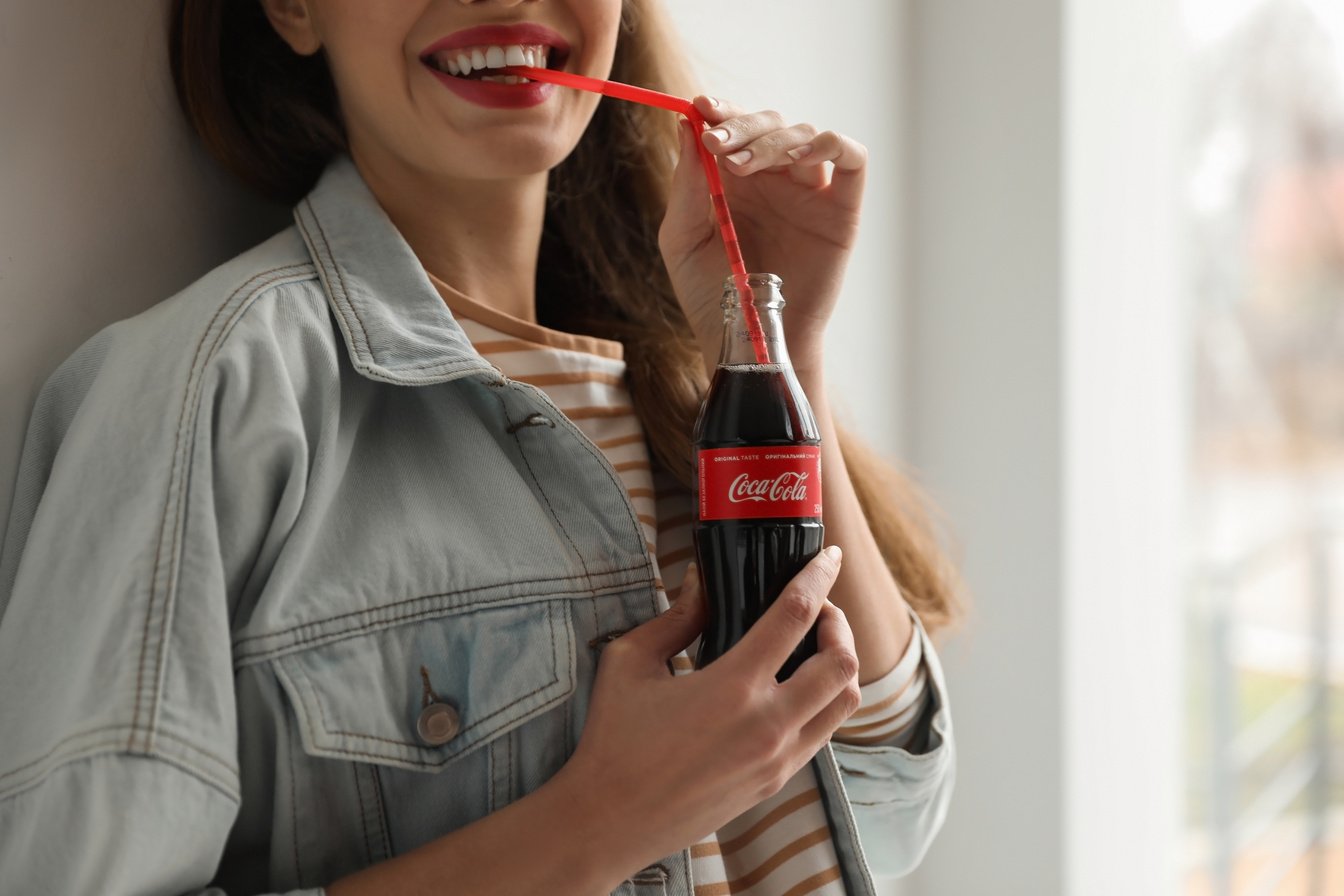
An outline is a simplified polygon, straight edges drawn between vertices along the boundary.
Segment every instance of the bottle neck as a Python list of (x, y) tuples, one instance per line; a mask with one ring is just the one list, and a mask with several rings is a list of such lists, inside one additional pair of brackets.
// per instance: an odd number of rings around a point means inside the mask
[[(721, 305), (724, 311), (723, 339), (717, 366), (754, 365), (764, 363), (789, 366), (790, 362), (782, 326), (782, 312), (785, 302), (780, 290), (781, 281), (778, 277), (768, 274), (752, 274), (747, 277), (747, 296), (742, 295), (732, 277), (726, 280)], [(754, 343), (753, 326), (759, 324), (760, 341), (764, 351), (764, 359)], [(744, 301), (749, 301), (756, 312), (754, 316), (741, 306)]]

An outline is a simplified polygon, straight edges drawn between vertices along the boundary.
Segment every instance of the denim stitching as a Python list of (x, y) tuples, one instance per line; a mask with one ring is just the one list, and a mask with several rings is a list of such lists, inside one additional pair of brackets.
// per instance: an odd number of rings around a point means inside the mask
[[(255, 274), (234, 291), (216, 310), (202, 334), (194, 353), (183, 396), (175, 438), (173, 459), (161, 519), (137, 666), (136, 693), (126, 750), (135, 750), (136, 736), (140, 727), (140, 708), (144, 692), (145, 655), (149, 640), (150, 626), (158, 596), (158, 580), (162, 558), (164, 535), (168, 525), (169, 506), (173, 499), (175, 488), (181, 488), (181, 483), (177, 478), (182, 457), (182, 437), (193, 387), (199, 397), (200, 373), (209, 358), (202, 362), (202, 350), (208, 337), (225, 310), (250, 288), (252, 292), (242, 304), (253, 298), (268, 286), (312, 266), (305, 264), (279, 267)], [(163, 652), (162, 641), (167, 619), (167, 612), (160, 627), (160, 640), (155, 649), (155, 683), (158, 679), (158, 670)], [(145, 730), (145, 751), (150, 748), (153, 715), (157, 708), (156, 700), (150, 723)], [(168, 601), (172, 592), (171, 579), (164, 589), (164, 602)], [(282, 271), (289, 272), (266, 280), (261, 279)], [(211, 348), (211, 353), (219, 346), (218, 338)], [(174, 544), (181, 534), (175, 531)], [(178, 504), (180, 512), (182, 496)]]
[[(122, 742), (122, 733), (128, 729), (128, 725), (99, 725), (99, 727), (73, 733), (39, 756), (0, 774), (0, 780), (10, 778), (41, 764), (71, 747), (71, 755), (61, 759), (46, 774), (76, 759), (96, 754), (104, 747), (118, 747)], [(181, 756), (162, 754), (152, 754), (150, 758), (183, 766), (230, 797), (237, 799), (238, 770), (220, 758), (171, 733), (159, 732), (160, 736), (178, 743), (206, 759), (210, 759), (228, 772), (228, 779), (224, 779), (193, 764)], [(106, 740), (96, 740), (84, 747), (71, 746), (96, 735), (113, 731), (113, 736)], [(25, 789), (47, 777), (43, 774), (15, 785), (15, 791)], [(135, 755), (117, 751), (117, 755)]]
[[(625, 487), (615, 476), (609, 468), (610, 464), (605, 458), (595, 451), (590, 442), (567, 416), (561, 413), (560, 417), (570, 431), (572, 436), (577, 436), (574, 440), (598, 462), (598, 467), (607, 475), (610, 482), (625, 495)], [(644, 541), (642, 527), (634, 513), (631, 502), (627, 500), (623, 502), (629, 519), (641, 545)], [(532, 390), (538, 394), (544, 396), (543, 390), (526, 384), (520, 384)], [(643, 548), (646, 558), (646, 566), (648, 562), (647, 549)]]
[[(556, 583), (586, 578), (590, 576), (576, 575), (505, 581), (454, 591), (412, 597), (373, 607), (349, 611), (312, 622), (298, 624), (278, 631), (248, 636), (237, 640), (233, 644), (235, 651), (244, 644), (259, 640), (277, 638), (351, 617), (381, 612), (388, 609), (417, 602), (456, 597), (496, 588), (517, 585)], [(489, 604), (518, 599), (518, 595), (504, 595), (497, 598), (490, 598), (463, 605), (459, 608), (468, 611)], [(647, 563), (640, 563), (631, 566), (602, 572), (597, 576), (611, 576), (647, 568)], [(592, 593), (591, 587), (550, 592), (556, 594)], [(309, 636), (305, 636), (294, 643), (301, 644), (323, 637), (328, 633), (319, 633)], [(609, 587), (618, 587), (623, 584), (636, 585), (647, 584), (651, 578), (628, 583), (615, 583)], [(414, 611), (412, 616), (423, 612), (434, 613), (440, 610)], [(397, 621), (406, 617), (390, 617), (388, 621)], [(240, 659), (247, 656), (246, 651), (239, 651)], [(364, 629), (355, 629), (356, 634)], [(538, 600), (548, 599), (541, 596)]]
[(69, 735), (43, 754), (0, 775), (1, 781), (19, 774), (27, 769), (40, 764), (59, 752), (66, 746), (95, 735), (110, 731), (120, 731), (125, 726), (113, 725), (96, 727), (95, 728)]
[[(293, 641), (281, 648), (272, 648), (234, 659), (236, 667), (240, 662), (257, 663), (278, 657), (286, 656), (307, 649), (306, 645), (323, 644), (360, 637), (378, 631), (382, 631), (414, 621), (427, 619), (448, 618), (458, 613), (445, 611), (441, 608), (433, 607), (428, 609), (413, 612), (370, 623), (362, 627), (335, 633), (319, 632)], [(550, 597), (541, 599), (567, 599), (558, 596), (570, 594), (592, 594), (594, 589), (575, 589), (570, 591), (550, 592)], [(614, 588), (623, 588), (649, 584), (652, 580), (648, 578), (621, 585), (608, 586)], [(473, 612), (484, 603), (462, 608), (462, 612)]]
[[(427, 749), (424, 745), (418, 742), (392, 739), (370, 734), (331, 729), (325, 717), (324, 705), (306, 673), (299, 668), (291, 671), (302, 681), (319, 710), (322, 732), (328, 735), (338, 735), (352, 737), (364, 740), (372, 740), (419, 750)], [(552, 680), (489, 714), (478, 719), (470, 725), (462, 729), (459, 734), (476, 731), (487, 721), (505, 712), (521, 702), (561, 682), (562, 678), (558, 675)], [(555, 637), (554, 610), (547, 614), (552, 633), (553, 655), (558, 644)], [(481, 733), (478, 743), (499, 731), (499, 726)], [(444, 764), (444, 762), (424, 764), (431, 767)], [(567, 648), (566, 659), (570, 656)]]
[(386, 859), (392, 857), (393, 853), (389, 830), (387, 826), (386, 813), (384, 805), (380, 772), (376, 766), (371, 766), (372, 777), (374, 785), (374, 793), (378, 811), (378, 815), (384, 850), (382, 858)]
[[(335, 270), (341, 291), (340, 297), (333, 295), (340, 303), (342, 308), (348, 308), (359, 327), (365, 351), (371, 364), (384, 368), (384, 363), (374, 356), (373, 343), (369, 337), (367, 328), (350, 296), (347, 284), (344, 280), (343, 270), (334, 258), (329, 239), (309, 199), (305, 198), (304, 202), (321, 239), (324, 258), (320, 260)], [(469, 357), (450, 361), (437, 360), (415, 365), (402, 365), (395, 369), (421, 371), (441, 367), (447, 372), (458, 369), (481, 367), (480, 362), (475, 359)], [(300, 218), (299, 226), (311, 235), (311, 233)]]
[(309, 198), (305, 197), (304, 202), (321, 238), (322, 247), (325, 251), (322, 261), (326, 264), (335, 269), (341, 290), (340, 298), (345, 306), (349, 308), (359, 326), (361, 333), (370, 361), (377, 363), (377, 359), (373, 355), (372, 345), (368, 337), (368, 331), (354, 304), (349, 297), (349, 291), (344, 279), (342, 270), (335, 260), (326, 234)]
[[(179, 422), (178, 440), (175, 446), (175, 464), (183, 425), (190, 421), (188, 447), (182, 454), (182, 466), (173, 525), (173, 544), (168, 560), (167, 581), (157, 640), (154, 645), (153, 680), (150, 685), (151, 699), (145, 733), (145, 749), (149, 750), (152, 737), (156, 735), (156, 725), (161, 697), (158, 687), (163, 677), (168, 652), (166, 648), (169, 624), (175, 607), (176, 589), (172, 584), (179, 572), (188, 488), (194, 457), (189, 448), (195, 437), (195, 428), (199, 419), (200, 399), (203, 392), (205, 368), (231, 333), (238, 320), (245, 315), (260, 294), (274, 284), (288, 279), (296, 274), (312, 272), (311, 263), (287, 266), (295, 273), (272, 278), (254, 287), (251, 293), (236, 305), (228, 320), (221, 326), (199, 367), (193, 358), (193, 372), (188, 378), (187, 393), (192, 391), (192, 376), (195, 383), (195, 396), (191, 403), (192, 412), (186, 416), (187, 405), (186, 394)], [(156, 568), (151, 583), (152, 589), (157, 578), (157, 553), (162, 547), (162, 526), (159, 544), (156, 549)], [(227, 302), (216, 313), (211, 326), (226, 306)], [(137, 669), (137, 682), (143, 670), (143, 666)], [(202, 345), (209, 332), (208, 328), (202, 336)], [(140, 693), (137, 688), (137, 706)], [(198, 343), (197, 358), (201, 351)]]
[(368, 829), (365, 804), (363, 799), (360, 775), (360, 764), (351, 762), (351, 767), (355, 780), (355, 789), (358, 801), (360, 820), (367, 860), (370, 865), (374, 862)]
[(291, 826), (290, 837), (293, 849), (296, 883), (302, 884), (303, 877), (300, 864), (298, 838), (296, 786), (296, 778), (294, 766), (295, 740), (294, 733), (289, 721), (288, 714), (285, 714), (287, 736), (286, 750), (290, 774), (289, 775), (291, 810)]
[[(224, 794), (228, 798), (241, 804), (241, 794), (231, 786), (230, 782), (223, 782), (204, 769), (180, 757), (172, 756), (153, 756), (154, 759), (175, 767), (187, 773)], [(132, 754), (118, 753), (117, 755), (127, 756)]]
[(168, 513), (168, 506), (171, 501), (181, 439), (183, 421), (185, 417), (187, 402), (191, 392), (191, 378), (195, 375), (196, 365), (206, 339), (219, 317), (234, 299), (255, 280), (276, 272), (281, 269), (275, 269), (259, 273), (250, 278), (238, 289), (231, 293), (217, 309), (203, 331), (193, 356), (187, 384), (183, 394), (183, 403), (176, 432), (173, 459), (157, 542), (153, 571), (150, 583), (150, 598), (148, 602), (137, 665), (136, 696), (133, 709), (130, 738), (127, 744), (127, 750), (133, 749), (138, 724), (144, 666), (144, 653), (148, 643), (152, 615), (157, 587), (157, 575), (162, 551), (163, 535)]
[[(586, 562), (573, 539), (555, 511), (546, 492), (534, 471), (515, 428), (512, 432), (521, 457), (527, 468), (529, 474), (543, 498), (548, 511), (551, 515), (585, 571), (585, 575), (591, 582), (591, 575)], [(493, 393), (499, 402), (506, 421), (512, 426), (513, 422), (509, 414), (507, 405), (498, 393)]]

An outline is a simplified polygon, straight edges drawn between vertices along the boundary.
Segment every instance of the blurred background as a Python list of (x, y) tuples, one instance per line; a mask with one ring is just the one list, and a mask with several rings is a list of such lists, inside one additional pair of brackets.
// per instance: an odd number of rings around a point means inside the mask
[[(941, 836), (913, 876), (882, 883), (884, 894), (1126, 894), (1344, 894), (1344, 2), (1333, 0), (887, 0), (668, 0), (707, 91), (855, 135), (872, 153), (864, 232), (829, 339), (835, 398), (852, 425), (917, 474), (938, 503), (973, 600), (967, 623), (941, 640), (959, 746), (958, 789)], [(288, 212), (252, 200), (211, 167), (181, 124), (167, 79), (159, 1), (104, 5), (55, 0), (5, 4), (0, 17), (0, 339), (0, 510), (7, 506), (25, 420), (40, 382), (95, 330), (170, 295), (216, 264), (288, 224)]]

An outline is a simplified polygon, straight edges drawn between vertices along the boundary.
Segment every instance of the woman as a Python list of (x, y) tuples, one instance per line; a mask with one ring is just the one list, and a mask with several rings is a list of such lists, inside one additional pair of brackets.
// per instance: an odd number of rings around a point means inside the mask
[[(0, 732), (0, 864), (8, 892), (138, 893), (318, 891), (357, 893), (871, 893), (868, 865), (899, 874), (917, 861), (941, 822), (952, 783), (951, 727), (937, 661), (920, 622), (943, 623), (952, 609), (941, 561), (915, 518), (906, 485), (836, 431), (825, 401), (820, 342), (856, 232), (866, 152), (849, 138), (697, 97), (713, 130), (702, 137), (667, 116), (547, 86), (482, 80), (506, 57), (677, 90), (664, 22), (651, 0), (548, 0), (450, 3), (425, 0), (176, 0), (170, 34), (178, 96), (209, 149), (256, 188), (297, 203), (294, 225), (151, 310), (95, 335), (46, 384), (31, 422), (0, 570), (0, 692), (8, 721)], [(810, 564), (742, 643), (701, 672), (686, 668), (706, 610), (689, 558), (689, 430), (722, 338), (718, 298), (725, 270), (691, 140), (723, 159), (746, 254), (754, 267), (782, 274), (791, 297), (786, 339), (823, 428), (827, 534), (837, 543)], [(815, 620), (820, 650), (782, 685), (773, 673)]]

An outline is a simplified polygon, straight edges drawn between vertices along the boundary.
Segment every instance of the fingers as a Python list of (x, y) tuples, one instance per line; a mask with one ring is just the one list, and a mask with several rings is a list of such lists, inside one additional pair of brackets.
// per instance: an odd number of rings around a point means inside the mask
[(693, 99), (693, 104), (709, 124), (713, 125), (742, 114), (743, 110), (729, 101), (714, 97), (702, 95)]
[(604, 660), (615, 658), (615, 662), (628, 663), (666, 674), (668, 660), (688, 647), (703, 630), (706, 617), (706, 609), (698, 571), (692, 565), (687, 570), (682, 590), (675, 604), (658, 616), (622, 635), (606, 646), (603, 652)]
[(702, 143), (713, 153), (723, 158), (730, 171), (742, 176), (764, 170), (786, 170), (797, 182), (818, 186), (834, 182), (843, 199), (848, 200), (861, 194), (868, 150), (851, 137), (832, 131), (819, 132), (810, 124), (787, 125), (777, 111), (746, 113), (727, 101), (701, 96), (693, 102), (710, 127), (701, 136)]
[(854, 139), (834, 131), (827, 131), (817, 134), (809, 143), (790, 149), (789, 154), (798, 168), (820, 167), (826, 162), (833, 163), (832, 185), (837, 196), (842, 202), (856, 207), (861, 199), (866, 174), (868, 153), (866, 147)]
[(841, 555), (838, 546), (832, 545), (821, 552), (791, 580), (775, 601), (751, 627), (736, 645), (728, 650), (717, 662), (732, 668), (729, 674), (742, 674), (749, 671), (756, 675), (773, 677), (815, 621), (839, 572)]
[(861, 171), (865, 166), (867, 159), (867, 150), (863, 145), (851, 138), (832, 130), (814, 134), (812, 139), (790, 150), (788, 154), (796, 163), (802, 166), (817, 165), (827, 161), (833, 162), (837, 173)]
[(858, 708), (861, 697), (856, 681), (852, 688), (846, 687), (834, 699), (803, 727), (799, 734), (798, 742), (809, 757), (821, 749), (834, 733)]
[[(743, 175), (770, 168), (793, 167), (796, 161), (789, 153), (809, 146), (817, 134), (816, 128), (809, 124), (799, 124), (794, 126), (767, 131), (763, 135), (728, 153), (725, 158), (735, 172)], [(712, 134), (723, 129), (723, 124), (706, 133)]]
[[(817, 653), (805, 661), (779, 689), (780, 704), (790, 718), (809, 719), (808, 726), (824, 726), (834, 721), (834, 726), (824, 733), (825, 738), (857, 708), (859, 696), (858, 674), (859, 665), (852, 632), (842, 611), (828, 600), (823, 603), (817, 625)], [(847, 695), (852, 699), (853, 706), (842, 715), (836, 715), (849, 703), (838, 699)]]

